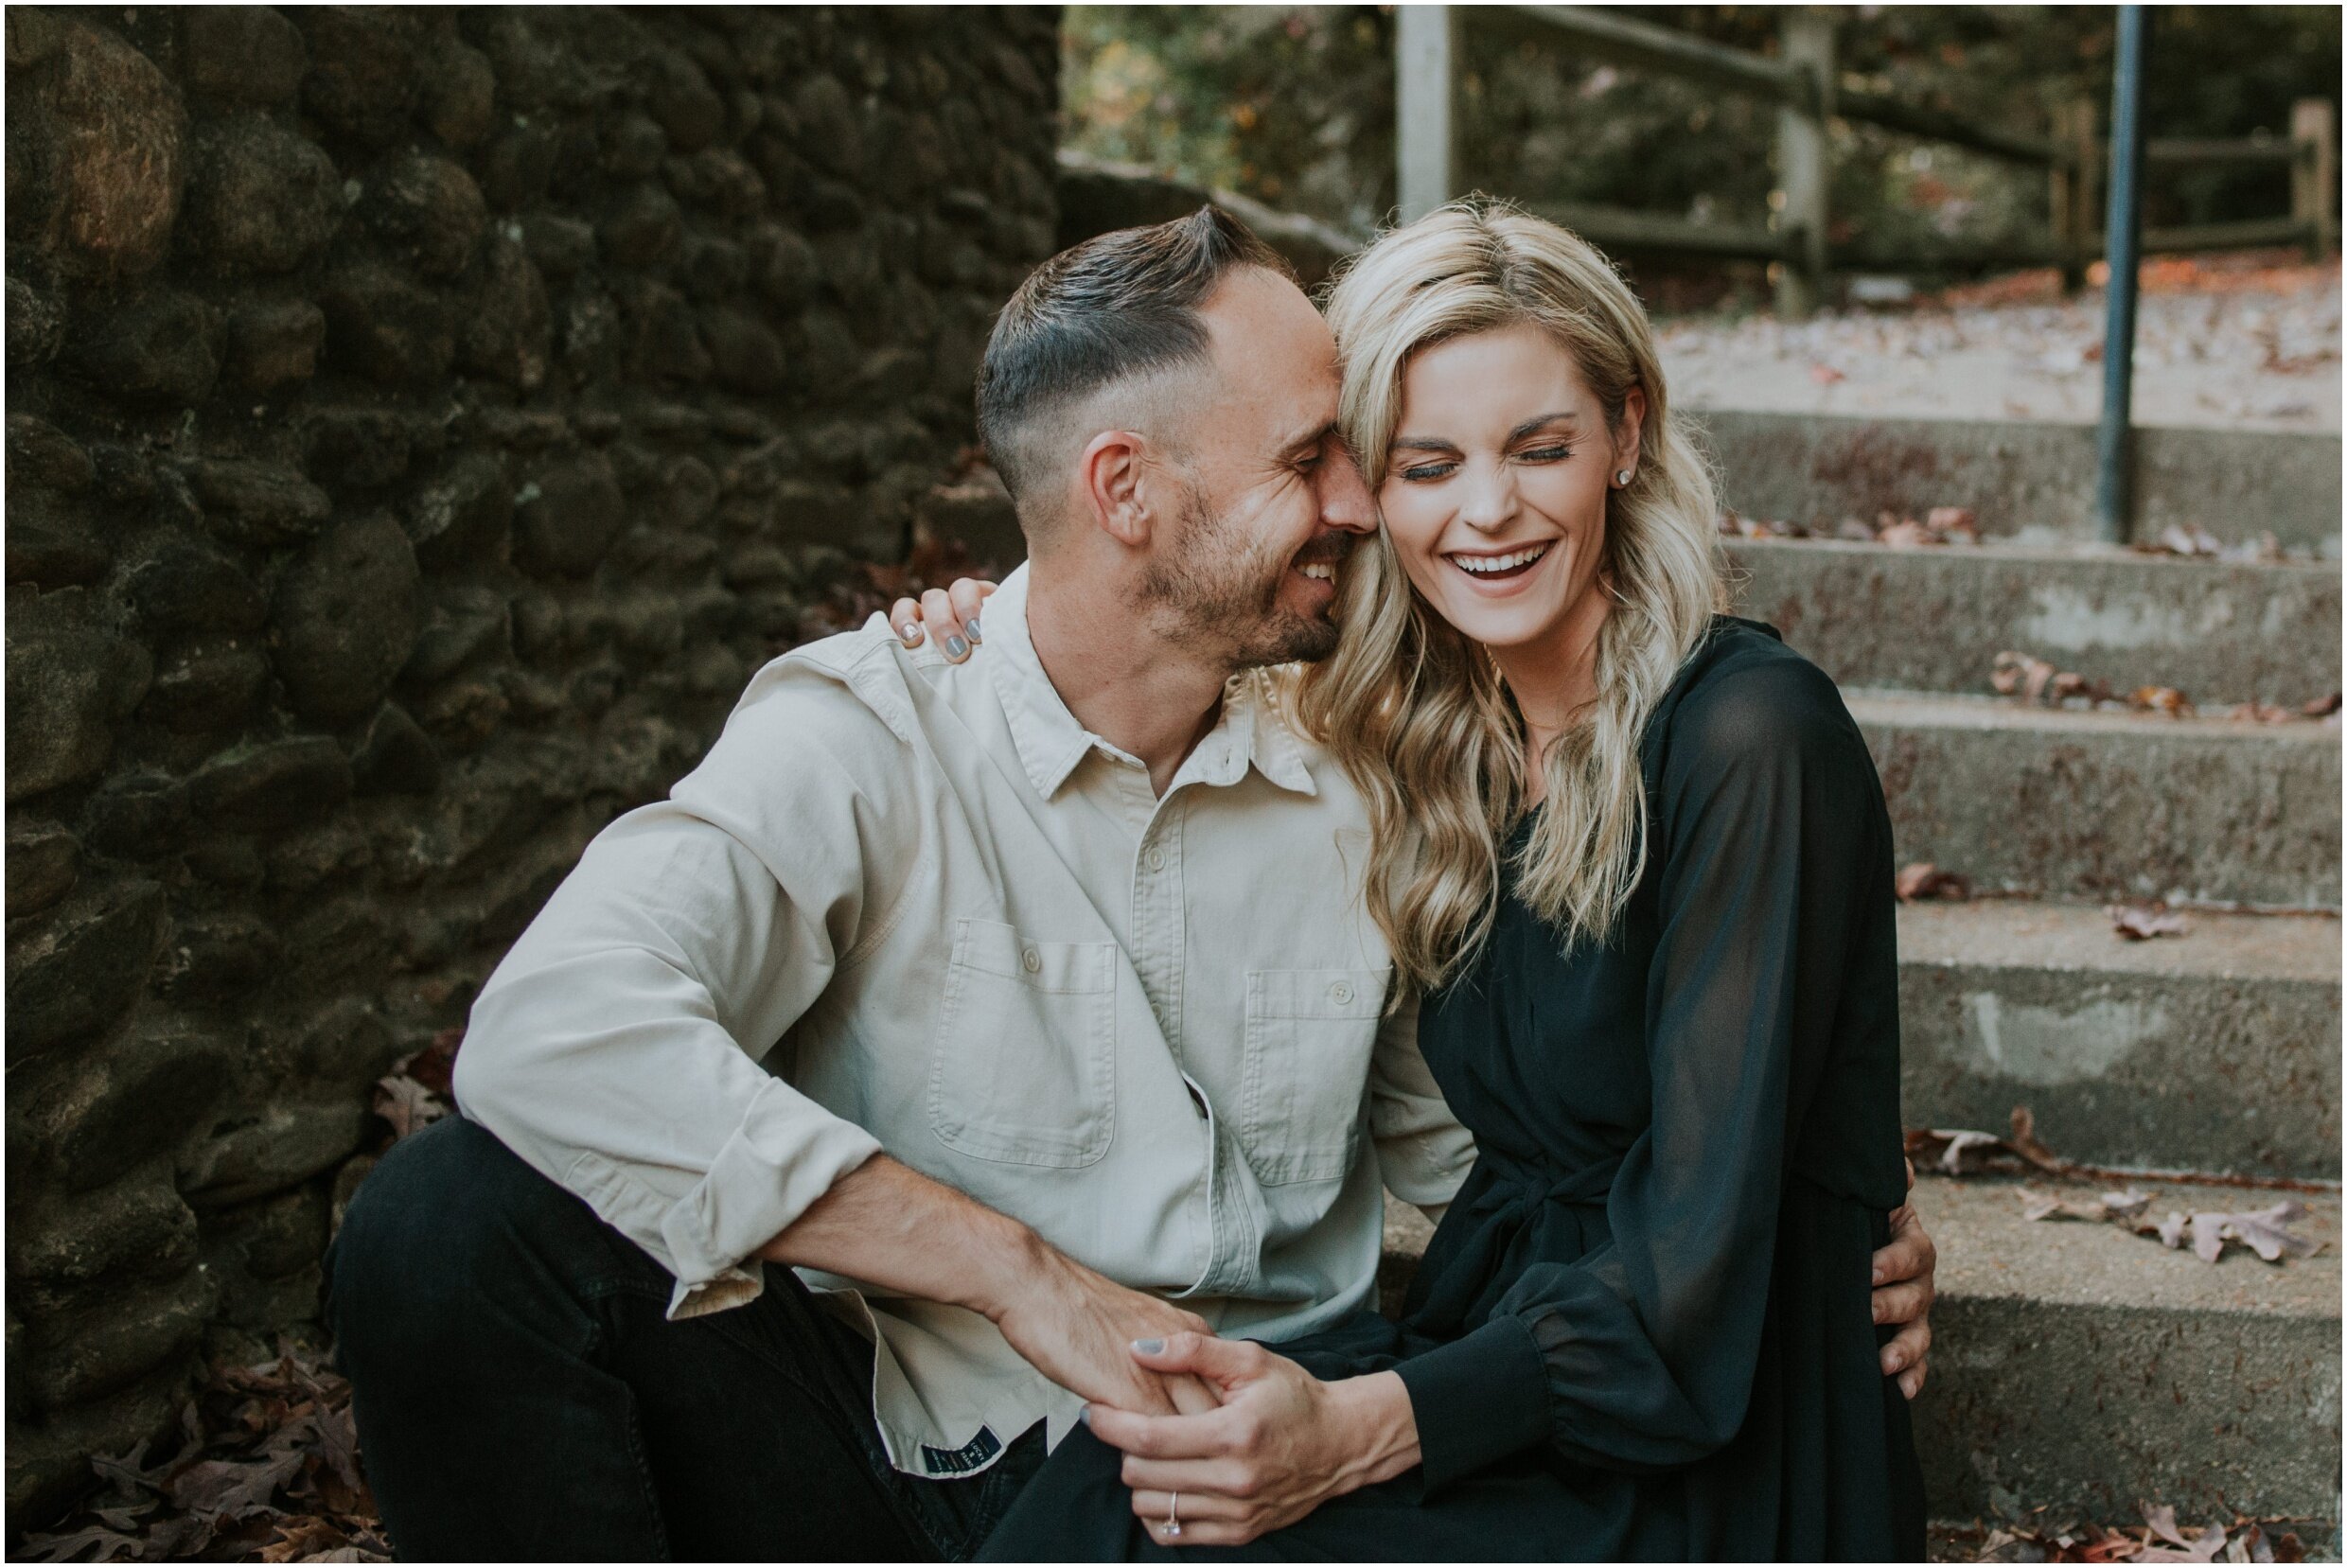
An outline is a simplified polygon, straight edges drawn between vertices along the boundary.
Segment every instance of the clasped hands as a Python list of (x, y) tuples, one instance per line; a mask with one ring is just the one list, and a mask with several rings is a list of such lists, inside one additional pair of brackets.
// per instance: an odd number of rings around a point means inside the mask
[[(1085, 1419), (1097, 1436), (1124, 1453), (1121, 1477), (1132, 1490), (1133, 1512), (1161, 1541), (1178, 1493), (1183, 1545), (1242, 1544), (1302, 1518), (1330, 1498), (1403, 1474), (1421, 1459), (1415, 1422), (1403, 1381), (1391, 1371), (1332, 1382), (1317, 1380), (1294, 1362), (1252, 1342), (1216, 1338), (1203, 1318), (1155, 1296), (1128, 1289), (1053, 1253), (994, 1317), (1014, 1348), (1054, 1381), (1087, 1400)], [(1875, 1320), (1902, 1325), (1881, 1350), (1883, 1369), (1911, 1400), (1920, 1391), (1928, 1369), (1935, 1251), (1910, 1204), (1893, 1214), (1889, 1242), (1873, 1257)]]
[(1302, 1517), (1330, 1497), (1402, 1473), (1419, 1461), (1415, 1426), (1402, 1381), (1391, 1372), (1324, 1383), (1289, 1360), (1248, 1341), (1218, 1339), (1203, 1318), (1153, 1295), (1128, 1289), (1052, 1251), (1021, 1272), (1017, 1285), (988, 1313), (1014, 1348), (1056, 1383), (1087, 1400), (1085, 1418), (1096, 1435), (1125, 1453), (1122, 1478), (1134, 1490), (1134, 1510), (1157, 1529), (1174, 1512), (1170, 1494), (1179, 1491), (1183, 1544), (1239, 1544)]

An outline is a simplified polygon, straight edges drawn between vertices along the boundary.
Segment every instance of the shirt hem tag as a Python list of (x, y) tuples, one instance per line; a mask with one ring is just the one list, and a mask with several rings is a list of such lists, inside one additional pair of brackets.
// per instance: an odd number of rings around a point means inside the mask
[(928, 1474), (966, 1474), (980, 1468), (998, 1453), (1002, 1445), (990, 1427), (981, 1426), (977, 1435), (961, 1448), (949, 1451), (923, 1443), (918, 1451)]

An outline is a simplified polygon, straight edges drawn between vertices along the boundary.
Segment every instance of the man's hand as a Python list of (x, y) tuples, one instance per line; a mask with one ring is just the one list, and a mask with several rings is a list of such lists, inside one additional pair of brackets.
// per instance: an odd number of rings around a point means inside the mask
[(1932, 1338), (1928, 1316), (1934, 1298), (1935, 1246), (1923, 1228), (1913, 1204), (1914, 1168), (1911, 1160), (1907, 1165), (1911, 1201), (1891, 1214), (1889, 1242), (1873, 1255), (1873, 1319), (1877, 1324), (1895, 1323), (1902, 1326), (1880, 1351), (1883, 1375), (1897, 1376), (1903, 1395), (1912, 1401), (1923, 1387), (1928, 1372), (1928, 1352)]
[(1207, 1321), (1156, 1297), (1129, 1289), (1040, 1244), (1035, 1260), (1010, 1295), (986, 1313), (1015, 1350), (1049, 1378), (1093, 1402), (1153, 1415), (1205, 1412), (1216, 1407), (1216, 1395), (1198, 1378), (1175, 1371), (1161, 1372), (1138, 1365), (1129, 1348), (1134, 1340), (1210, 1336)]
[(1319, 1382), (1293, 1362), (1253, 1343), (1176, 1332), (1153, 1350), (1134, 1346), (1134, 1361), (1163, 1375), (1191, 1374), (1204, 1379), (1221, 1396), (1221, 1406), (1208, 1414), (1152, 1417), (1095, 1404), (1085, 1414), (1095, 1435), (1125, 1453), (1121, 1476), (1133, 1492), (1133, 1509), (1161, 1543), (1173, 1541), (1166, 1528), (1178, 1492), (1181, 1544), (1237, 1545), (1300, 1519), (1332, 1497), (1399, 1475), (1421, 1459), (1414, 1416), (1402, 1380), (1390, 1371), (1332, 1383)]
[(1060, 1253), (1025, 1225), (887, 1156), (877, 1154), (841, 1178), (758, 1253), (766, 1260), (823, 1270), (914, 1297), (968, 1308), (991, 1319), (1018, 1352), (1053, 1381), (1085, 1398), (1154, 1412), (1210, 1410), (1214, 1397), (1196, 1378), (1161, 1376), (1133, 1364), (1130, 1340), (1209, 1329), (1202, 1319), (1156, 1297), (1121, 1286)]

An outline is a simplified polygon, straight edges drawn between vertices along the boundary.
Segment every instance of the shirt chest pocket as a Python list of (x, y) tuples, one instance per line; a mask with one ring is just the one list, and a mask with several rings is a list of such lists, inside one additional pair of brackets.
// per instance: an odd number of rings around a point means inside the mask
[(1353, 1159), (1363, 1116), (1366, 1084), (1388, 978), (1383, 970), (1252, 970), (1247, 975), (1244, 1057), (1238, 1136), (1259, 1180), (1267, 1187), (1343, 1177)]
[(1114, 1072), (1117, 949), (1114, 943), (1046, 943), (1028, 940), (1008, 924), (965, 918), (958, 921), (937, 1029), (929, 1084), (929, 1113), (933, 1134), (947, 1147), (980, 1159), (1046, 1167), (1082, 1167), (1104, 1156), (1114, 1133)]

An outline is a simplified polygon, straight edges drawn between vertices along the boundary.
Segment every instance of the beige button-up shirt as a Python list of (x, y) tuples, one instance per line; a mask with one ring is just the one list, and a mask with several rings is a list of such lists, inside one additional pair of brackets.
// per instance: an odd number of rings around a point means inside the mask
[[(1216, 722), (1159, 797), (1143, 764), (1082, 728), (1050, 685), (1026, 632), (1024, 568), (987, 602), (984, 652), (957, 667), (929, 646), (909, 653), (881, 621), (791, 652), (757, 675), (707, 758), (671, 794), (607, 827), (492, 977), (475, 1005), (455, 1077), (461, 1108), (672, 1271), (675, 1316), (738, 1306), (763, 1289), (756, 1252), (844, 1173), (879, 1150), (1029, 1224), (1055, 1247), (1121, 1282), (1180, 1300), (1226, 1333), (1275, 1339), (1306, 1332), (1373, 1300), (1385, 1188), (1422, 1207), (1448, 1201), (1473, 1156), (1417, 1053), (1414, 1004), (1387, 1009), (1393, 966), (1360, 895), (1369, 831), (1364, 804), (1339, 769), (1283, 722), (1271, 672), (1234, 677)], [(1029, 1367), (981, 1314), (804, 1270), (804, 1279), (876, 1340), (874, 1413), (898, 1468), (936, 1476), (976, 1471), (1039, 1418), (1055, 1446), (1082, 1403)]]

